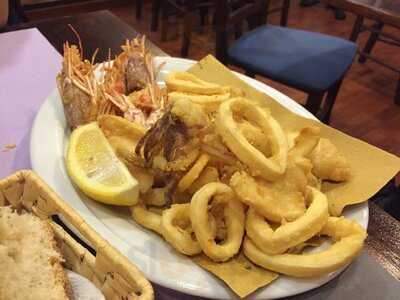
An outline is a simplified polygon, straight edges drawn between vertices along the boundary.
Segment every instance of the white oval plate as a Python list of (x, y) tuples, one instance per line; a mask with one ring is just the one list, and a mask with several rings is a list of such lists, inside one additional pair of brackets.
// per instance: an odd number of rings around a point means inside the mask
[[(30, 148), (32, 166), (34, 170), (66, 201), (104, 238), (125, 255), (140, 268), (149, 280), (160, 285), (188, 294), (211, 298), (226, 299), (237, 298), (233, 292), (224, 284), (210, 273), (197, 266), (186, 257), (178, 253), (157, 235), (141, 227), (134, 222), (126, 211), (115, 207), (102, 205), (87, 198), (79, 190), (74, 187), (67, 174), (64, 162), (64, 153), (70, 133), (67, 127), (60, 98), (57, 89), (46, 99), (37, 115), (32, 128)], [(344, 268), (325, 276), (313, 279), (299, 279), (281, 276), (273, 283), (252, 294), (248, 299), (271, 299), (285, 297), (297, 294), (319, 287), (339, 274)], [(260, 82), (240, 74), (236, 74), (243, 80), (255, 88), (269, 95), (293, 112), (308, 118), (315, 119), (315, 117), (293, 100), (274, 89)], [(166, 75), (173, 70), (186, 71), (196, 61), (169, 57), (156, 57), (155, 64), (165, 63), (159, 75), (158, 81), (162, 82)], [(364, 203), (345, 210), (344, 215), (357, 221), (366, 228), (368, 223), (368, 205)]]

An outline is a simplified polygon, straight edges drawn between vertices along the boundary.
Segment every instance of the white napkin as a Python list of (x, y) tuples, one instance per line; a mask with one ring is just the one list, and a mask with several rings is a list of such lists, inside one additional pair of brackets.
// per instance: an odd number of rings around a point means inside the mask
[(69, 270), (65, 270), (70, 283), (72, 294), (72, 300), (105, 300), (105, 298), (99, 289), (90, 281), (84, 277), (74, 272)]

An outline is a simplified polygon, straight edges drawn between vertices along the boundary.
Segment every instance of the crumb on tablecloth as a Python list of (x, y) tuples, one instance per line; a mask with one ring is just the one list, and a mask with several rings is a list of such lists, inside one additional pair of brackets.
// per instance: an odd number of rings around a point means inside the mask
[(6, 144), (5, 146), (4, 144), (4, 148), (3, 146), (2, 152), (7, 152), (15, 148), (16, 148), (16, 144)]

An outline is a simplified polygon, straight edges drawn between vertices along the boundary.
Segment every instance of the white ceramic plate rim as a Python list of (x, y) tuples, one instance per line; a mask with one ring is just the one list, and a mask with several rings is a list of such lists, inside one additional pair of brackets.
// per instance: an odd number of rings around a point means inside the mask
[[(188, 294), (210, 298), (231, 299), (236, 297), (230, 289), (211, 274), (197, 266), (188, 259), (168, 248), (169, 246), (156, 235), (134, 224), (134, 222), (125, 221), (114, 211), (110, 214), (109, 208), (88, 199), (74, 188), (66, 172), (64, 161), (65, 146), (69, 132), (67, 128), (58, 91), (55, 89), (43, 103), (35, 119), (31, 133), (30, 149), (32, 168), (65, 200), (105, 239), (125, 255), (142, 270), (146, 277), (153, 282), (165, 287)], [(262, 288), (248, 297), (248, 299), (272, 299), (286, 297), (304, 292), (318, 287), (337, 276), (344, 268), (322, 277), (313, 279), (298, 279), (282, 276), (265, 288)], [(278, 91), (258, 81), (236, 72), (237, 76), (258, 90), (270, 96), (293, 112), (310, 119), (316, 118), (296, 102)], [(197, 62), (191, 60), (168, 57), (155, 57), (156, 64), (166, 62), (161, 72), (161, 78), (173, 70), (185, 70)], [(366, 229), (368, 222), (368, 203), (363, 203), (345, 210), (345, 216), (357, 220)], [(170, 251), (158, 259), (150, 257), (152, 250), (159, 251), (153, 247), (147, 248), (143, 245), (147, 243), (153, 244), (165, 251)], [(173, 255), (173, 261), (164, 262), (163, 257)], [(139, 242), (133, 242), (134, 237), (141, 238)]]

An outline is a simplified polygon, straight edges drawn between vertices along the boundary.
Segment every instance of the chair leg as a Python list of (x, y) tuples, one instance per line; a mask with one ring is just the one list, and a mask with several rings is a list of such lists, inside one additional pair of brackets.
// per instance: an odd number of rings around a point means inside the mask
[(195, 3), (192, 1), (188, 1), (188, 6), (186, 12), (184, 13), (183, 20), (183, 34), (181, 52), (181, 57), (187, 57), (189, 52), (190, 42), (191, 44), (191, 38), (193, 26), (193, 19), (195, 18), (194, 7)]
[(157, 31), (158, 28), (159, 18), (161, 3), (162, 0), (153, 0), (152, 3), (152, 8), (151, 25), (151, 31)]
[(216, 25), (216, 21), (217, 15), (216, 17), (216, 12), (214, 12), (212, 16), (211, 23), (214, 28)]
[(356, 41), (361, 30), (361, 28), (363, 24), (363, 17), (361, 16), (357, 16), (356, 20), (353, 27), (352, 32), (349, 39), (354, 42)]
[[(270, 6), (270, 2), (272, 1), (266, 1), (266, 8), (265, 6), (266, 12), (264, 16), (264, 20), (266, 22), (262, 25), (268, 24), (269, 13), (268, 13)], [(282, 19), (281, 20), (282, 22)]]
[(250, 31), (256, 28), (265, 25), (267, 22), (268, 14), (269, 2), (271, 1), (265, 1), (265, 5), (259, 9), (261, 10), (255, 14), (248, 17), (246, 19), (248, 27), (248, 31), (249, 29)]
[(309, 93), (307, 101), (305, 105), (305, 108), (314, 115), (317, 116), (319, 110), (325, 94), (325, 92), (312, 92), (314, 93)]
[(228, 57), (227, 51), (228, 47), (227, 45), (228, 35), (226, 31), (217, 28), (215, 38), (215, 53), (216, 57), (222, 64), (227, 65), (229, 60)]
[[(378, 22), (372, 27), (376, 30), (375, 32), (371, 32), (371, 34), (363, 50), (364, 53), (370, 54), (372, 50), (372, 49), (376, 42), (382, 29), (384, 24), (380, 22)], [(358, 61), (361, 63), (364, 63), (367, 59), (365, 55), (364, 57), (361, 53)]]
[(192, 27), (192, 20), (188, 17), (186, 15), (183, 24), (183, 35), (182, 39), (181, 56), (182, 57), (186, 58), (188, 55), (191, 41)]
[(7, 22), (7, 25), (15, 25), (22, 22), (27, 22), (28, 18), (26, 16), (22, 7), (21, 0), (6, 0), (4, 1), (9, 1), (9, 14)]
[(145, 0), (136, 0), (136, 19), (139, 20), (141, 19), (142, 12), (143, 6), (143, 1)]
[(343, 77), (341, 80), (328, 90), (323, 106), (317, 114), (318, 119), (319, 119), (324, 123), (328, 124), (330, 119), (331, 113), (334, 105), (341, 86), (343, 79)]
[(394, 102), (396, 105), (400, 105), (400, 78), (399, 78), (396, 89), (395, 95)]
[(290, 0), (284, 0), (283, 2), (281, 18), (280, 23), (281, 26), (285, 27), (287, 26), (289, 10), (290, 6)]
[(169, 24), (168, 19), (169, 6), (166, 0), (161, 0), (161, 41), (165, 42), (166, 40), (167, 42), (167, 36)]
[(243, 32), (242, 25), (242, 23), (240, 22), (234, 25), (234, 33), (235, 39), (236, 39), (240, 38)]
[(199, 32), (202, 33), (204, 33), (204, 27), (206, 24), (207, 16), (209, 12), (209, 9), (206, 7), (202, 8), (201, 8), (199, 12), (200, 18), (200, 28)]

